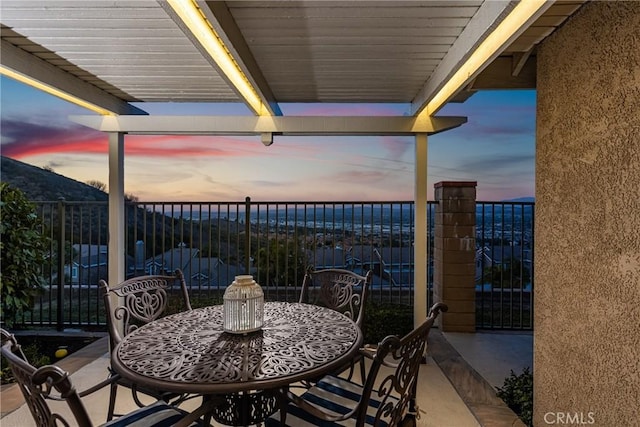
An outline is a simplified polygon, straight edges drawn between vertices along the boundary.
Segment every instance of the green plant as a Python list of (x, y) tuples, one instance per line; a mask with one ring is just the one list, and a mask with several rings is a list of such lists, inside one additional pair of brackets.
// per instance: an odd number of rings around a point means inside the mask
[[(190, 292), (190, 302), (192, 309), (223, 304), (223, 298), (222, 293), (217, 293), (210, 295), (201, 295), (194, 292)], [(171, 295), (168, 300), (167, 306), (164, 315), (174, 314), (185, 310), (185, 308), (182, 299), (177, 295)]]
[(485, 268), (483, 275), (484, 275), (484, 280), (490, 282), (494, 288), (521, 288), (524, 283), (528, 283), (531, 278), (530, 270), (525, 266), (521, 260), (514, 257), (511, 257), (502, 264), (498, 264)]
[[(22, 349), (26, 359), (36, 368), (50, 364), (51, 362), (50, 358), (42, 353), (38, 343), (34, 342), (33, 343), (23, 346)], [(0, 363), (0, 383), (6, 384), (15, 382), (13, 374), (4, 357), (2, 357)]]
[(256, 262), (256, 267), (258, 271), (258, 276), (256, 280), (263, 286), (272, 286), (277, 285), (284, 286), (288, 286), (294, 283), (302, 283), (303, 278), (306, 270), (306, 259), (304, 247), (301, 241), (294, 239), (271, 239), (268, 243), (268, 247), (262, 247), (257, 251)]
[(533, 376), (528, 367), (526, 367), (521, 374), (517, 375), (511, 370), (510, 376), (505, 379), (503, 386), (498, 388), (497, 396), (501, 398), (520, 418), (527, 426), (532, 426), (533, 406)]
[(34, 204), (29, 202), (22, 191), (13, 188), (3, 182), (0, 186), (1, 197), (0, 206), (0, 254), (1, 258), (0, 285), (0, 296), (2, 300), (0, 307), (0, 318), (6, 326), (11, 327), (16, 320), (18, 314), (32, 308), (34, 299), (43, 289), (44, 284), (41, 275), (41, 267), (46, 258), (49, 239), (42, 233), (43, 225), (38, 215)]
[(378, 303), (370, 302), (365, 306), (364, 339), (365, 344), (377, 344), (389, 335), (397, 335), (402, 336), (409, 332), (413, 329), (413, 307), (407, 305), (387, 303)]

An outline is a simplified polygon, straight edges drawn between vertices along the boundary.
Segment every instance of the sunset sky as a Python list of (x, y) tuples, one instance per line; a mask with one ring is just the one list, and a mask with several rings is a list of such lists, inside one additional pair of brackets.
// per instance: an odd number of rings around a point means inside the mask
[[(125, 192), (135, 195), (142, 201), (241, 201), (248, 196), (257, 201), (404, 201), (414, 199), (414, 137), (293, 137), (275, 136), (273, 145), (265, 147), (258, 137), (187, 136), (127, 136), (125, 140)], [(429, 137), (428, 180), (429, 200), (433, 200), (433, 183), (444, 180), (477, 181), (478, 200), (491, 201), (534, 196), (535, 113), (535, 91), (481, 91), (462, 104), (449, 104), (438, 115), (468, 116), (468, 122), (461, 127)], [(57, 173), (82, 182), (93, 180), (108, 183), (107, 135), (75, 124), (68, 119), (68, 115), (89, 115), (94, 113), (4, 77), (0, 77), (1, 109), (1, 154), (38, 167), (48, 166)], [(306, 104), (292, 105), (282, 104), (284, 115), (400, 115), (408, 113), (408, 107), (395, 105), (378, 106), (364, 105), (355, 106)], [(248, 115), (249, 111), (242, 105), (228, 104), (134, 104), (151, 114)]]

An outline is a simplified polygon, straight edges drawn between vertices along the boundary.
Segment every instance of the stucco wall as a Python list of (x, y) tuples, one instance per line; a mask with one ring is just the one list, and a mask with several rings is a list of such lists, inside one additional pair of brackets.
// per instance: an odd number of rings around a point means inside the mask
[(640, 422), (640, 2), (599, 2), (588, 3), (540, 47), (537, 58), (537, 105), (535, 271), (536, 275), (534, 341), (534, 417), (536, 426), (563, 425), (632, 426)]

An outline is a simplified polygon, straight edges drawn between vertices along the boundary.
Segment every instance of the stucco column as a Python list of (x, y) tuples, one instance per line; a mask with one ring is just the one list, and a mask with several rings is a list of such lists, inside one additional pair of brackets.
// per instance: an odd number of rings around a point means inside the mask
[(442, 331), (475, 332), (475, 268), (476, 182), (461, 182), (443, 181), (435, 184), (435, 198), (436, 202), (434, 240), (434, 273), (433, 294), (434, 302), (443, 302), (448, 305), (449, 311), (441, 316), (440, 327)]

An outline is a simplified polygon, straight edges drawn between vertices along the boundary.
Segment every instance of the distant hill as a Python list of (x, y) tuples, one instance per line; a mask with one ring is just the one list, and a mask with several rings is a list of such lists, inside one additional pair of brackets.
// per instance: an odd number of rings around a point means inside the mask
[(7, 183), (11, 186), (24, 192), (28, 200), (35, 201), (57, 201), (61, 196), (68, 201), (108, 201), (108, 194), (94, 187), (47, 170), (24, 163), (4, 156), (0, 156), (1, 161), (0, 166), (0, 180)]
[(521, 198), (516, 198), (505, 200), (502, 201), (504, 202), (519, 202), (530, 203), (535, 202), (535, 197), (519, 197)]
[[(94, 187), (58, 174), (0, 155), (0, 180), (24, 192), (29, 201), (38, 202), (55, 202), (61, 197), (70, 202), (107, 202), (108, 194)], [(147, 253), (161, 253), (167, 249), (164, 242), (184, 242), (183, 230), (178, 226), (182, 220), (173, 218), (169, 215), (154, 216), (149, 220), (146, 209), (128, 204), (125, 207), (125, 216), (131, 236), (156, 236), (152, 239), (147, 239)], [(95, 204), (87, 203), (82, 215), (67, 215), (66, 231), (72, 234), (72, 241), (105, 245), (105, 241), (98, 241), (100, 237), (108, 236), (108, 205), (104, 203), (96, 209)], [(211, 231), (200, 235), (201, 230), (209, 230), (208, 226), (198, 227), (191, 232), (191, 240), (199, 243), (204, 247), (208, 247), (210, 238), (219, 234), (219, 222), (211, 225)], [(228, 249), (221, 249), (219, 255), (238, 254), (236, 245), (231, 244)], [(52, 210), (44, 210), (45, 223), (50, 223)], [(130, 254), (135, 252), (135, 242), (130, 240), (128, 250)], [(94, 240), (90, 242), (86, 241), (89, 236)], [(78, 221), (81, 216), (83, 221)]]

